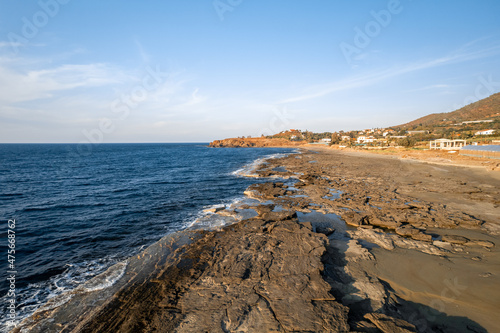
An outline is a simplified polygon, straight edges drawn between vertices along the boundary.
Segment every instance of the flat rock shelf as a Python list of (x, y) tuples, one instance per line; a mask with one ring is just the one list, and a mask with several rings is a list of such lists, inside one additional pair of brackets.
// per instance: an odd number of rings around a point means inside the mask
[(168, 236), (128, 261), (120, 281), (107, 289), (76, 294), (63, 305), (43, 308), (14, 331), (47, 332), (498, 332), (497, 310), (500, 306), (500, 257), (497, 247), (500, 228), (500, 178), (495, 172), (452, 166), (438, 166), (384, 156), (347, 153), (323, 149), (307, 149), (301, 153), (268, 160), (257, 168), (252, 176), (268, 178), (267, 182), (252, 185), (245, 191), (248, 201), (236, 207), (221, 207), (208, 213), (223, 216), (239, 216), (234, 223), (209, 230), (188, 230)]

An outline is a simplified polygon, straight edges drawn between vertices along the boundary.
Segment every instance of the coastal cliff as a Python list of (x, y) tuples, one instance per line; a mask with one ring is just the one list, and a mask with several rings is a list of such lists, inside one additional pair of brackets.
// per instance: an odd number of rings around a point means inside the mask
[(227, 138), (229, 139), (217, 140), (212, 141), (209, 145), (211, 147), (218, 148), (225, 147), (229, 148), (248, 147), (296, 147), (307, 143), (304, 141), (291, 141), (286, 139), (280, 138)]

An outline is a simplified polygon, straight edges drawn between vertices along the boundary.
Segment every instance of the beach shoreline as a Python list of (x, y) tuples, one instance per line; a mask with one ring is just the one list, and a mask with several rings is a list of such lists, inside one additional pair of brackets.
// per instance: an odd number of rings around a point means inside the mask
[(303, 147), (305, 148), (314, 150), (321, 149), (332, 149), (342, 151), (346, 153), (371, 154), (378, 156), (390, 156), (405, 160), (438, 165), (451, 165), (460, 167), (479, 168), (491, 171), (500, 171), (500, 162), (496, 159), (484, 158), (460, 155), (458, 150), (453, 151), (439, 150), (417, 150), (404, 148), (394, 149), (382, 149), (378, 150), (346, 148), (330, 147), (320, 147), (309, 145)]
[[(499, 306), (495, 288), (499, 281), (497, 241), (499, 230), (498, 173), (479, 168), (413, 163), (391, 156), (354, 152), (344, 152), (328, 148), (308, 147), (300, 153), (266, 161), (256, 170), (257, 176), (269, 178), (268, 182), (250, 186), (244, 194), (260, 201), (237, 209), (227, 207), (213, 213), (231, 215), (243, 209), (256, 211), (254, 217), (211, 231), (192, 231), (184, 233), (183, 242), (155, 246), (149, 271), (138, 281), (128, 265), (123, 287), (104, 302), (68, 322), (62, 307), (38, 314), (37, 322), (29, 325), (32, 332), (58, 331), (93, 332), (106, 330), (126, 332), (155, 330), (169, 332), (261, 330), (282, 331), (388, 331), (392, 330), (432, 332), (437, 327), (451, 331), (495, 331), (495, 311)], [(416, 271), (412, 262), (420, 265)]]

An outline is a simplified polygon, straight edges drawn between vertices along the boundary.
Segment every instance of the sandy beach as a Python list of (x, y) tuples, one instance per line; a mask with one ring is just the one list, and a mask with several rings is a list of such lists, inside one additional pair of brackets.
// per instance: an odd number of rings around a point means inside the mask
[(250, 186), (245, 193), (253, 203), (213, 211), (215, 215), (238, 216), (245, 212), (254, 213), (237, 223), (213, 230), (188, 230), (166, 238), (129, 260), (120, 281), (111, 288), (93, 292), (75, 292), (69, 301), (40, 310), (13, 332), (51, 332), (500, 332), (497, 314), (500, 303), (500, 258), (498, 251), (500, 228), (500, 177), (498, 172), (480, 168), (424, 163), (414, 159), (402, 159), (396, 156), (351, 152), (309, 147), (300, 153), (268, 161), (260, 166), (253, 176), (268, 177), (268, 182)]

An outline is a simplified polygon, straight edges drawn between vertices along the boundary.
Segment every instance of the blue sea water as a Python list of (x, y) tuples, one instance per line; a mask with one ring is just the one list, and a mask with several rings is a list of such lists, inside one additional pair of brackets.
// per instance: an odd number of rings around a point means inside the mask
[(202, 144), (108, 144), (81, 146), (69, 144), (2, 144), (0, 148), (0, 216), (3, 225), (0, 229), (0, 296), (1, 318), (0, 325), (4, 324), (7, 312), (8, 270), (7, 252), (8, 248), (7, 221), (16, 219), (15, 244), (16, 295), (18, 319), (27, 316), (50, 298), (72, 289), (116, 263), (138, 252), (167, 234), (186, 228), (193, 222), (204, 208), (216, 204), (227, 203), (243, 196), (243, 192), (250, 184), (263, 180), (236, 176), (234, 171), (260, 158), (279, 153), (289, 153), (292, 149), (268, 148), (222, 148), (214, 149)]

